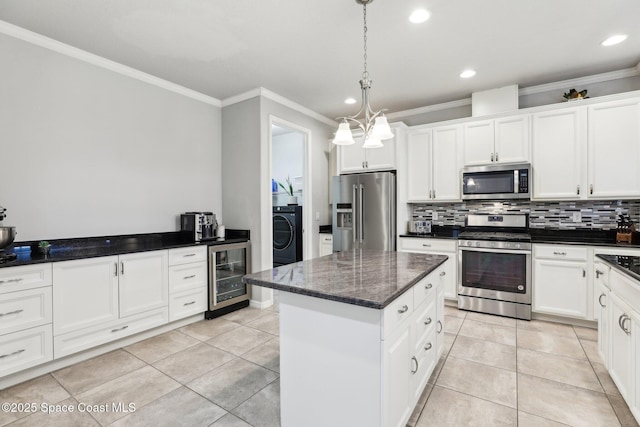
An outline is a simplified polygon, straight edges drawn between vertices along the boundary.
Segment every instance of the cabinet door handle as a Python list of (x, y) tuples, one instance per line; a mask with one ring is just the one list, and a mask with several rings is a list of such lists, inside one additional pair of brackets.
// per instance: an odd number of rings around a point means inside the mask
[(429, 290), (430, 289), (433, 287), (432, 283), (428, 283), (425, 287), (425, 289)]
[(603, 293), (599, 296), (598, 301), (601, 306), (601, 307), (605, 308), (606, 306), (607, 305), (602, 303), (602, 298), (606, 296), (606, 295), (607, 294)]
[(124, 263), (122, 260), (120, 263), (121, 267), (120, 272), (121, 275), (124, 275)]
[(116, 262), (114, 262), (114, 277), (117, 277), (118, 275), (118, 263)]
[(428, 325), (432, 323), (432, 320), (430, 316), (429, 319), (428, 317), (424, 323), (424, 325)]
[(577, 185), (577, 187), (576, 194), (579, 195), (580, 193), (580, 185)]
[(601, 271), (596, 269), (595, 271), (596, 277), (597, 280), (600, 276), (601, 275), (605, 274)]
[(446, 275), (446, 272), (444, 271), (442, 271), (439, 275), (442, 277)]
[(17, 278), (15, 279), (11, 279), (4, 281), (6, 280), (0, 280), (0, 284), (6, 283), (10, 283), (19, 282), (23, 280), (23, 278)]
[(433, 193), (433, 199), (437, 198), (436, 197), (436, 192), (434, 188)]
[(491, 153), (491, 162), (494, 162), (494, 153)]
[(593, 192), (593, 184), (590, 184), (590, 193), (592, 196)]
[(568, 254), (565, 252), (558, 252), (554, 251), (553, 254), (559, 256), (565, 256)]
[(499, 160), (498, 152), (496, 152), (495, 155), (495, 161), (498, 162)]
[(582, 277), (586, 277), (586, 271), (584, 268), (582, 271), (582, 274), (583, 272)]
[(0, 317), (7, 316), (11, 315), (18, 314), (24, 311), (23, 309), (19, 309), (11, 312), (1, 313), (0, 312)]
[(418, 361), (415, 356), (412, 356), (411, 360), (414, 362), (415, 362), (415, 369), (414, 371), (412, 368), (411, 373), (414, 374), (418, 371), (419, 367), (419, 365)]
[(128, 325), (124, 325), (124, 326), (120, 328), (112, 329), (111, 332), (113, 333), (124, 330), (128, 328)]
[(432, 343), (430, 342), (423, 348), (427, 351), (431, 349), (432, 347)]
[(192, 302), (185, 303), (182, 305), (187, 306), (192, 305), (196, 303), (196, 301), (190, 301)]
[(191, 279), (196, 277), (196, 275), (191, 275), (183, 277), (183, 280), (186, 280)]
[(407, 312), (408, 310), (409, 309), (407, 305), (403, 305), (401, 309), (398, 309), (398, 313), (402, 314), (403, 313)]
[(6, 354), (0, 355), (0, 359), (8, 357), (19, 354), (27, 350), (23, 349), (21, 349), (14, 352)]
[(439, 319), (437, 322), (437, 326), (436, 330), (438, 334), (442, 332), (443, 328), (442, 322)]
[(627, 315), (625, 314), (622, 314), (619, 318), (619, 320), (618, 320), (620, 328), (628, 335), (632, 334), (631, 333), (630, 328), (626, 328), (625, 325), (625, 323), (628, 319), (630, 322), (631, 318)]

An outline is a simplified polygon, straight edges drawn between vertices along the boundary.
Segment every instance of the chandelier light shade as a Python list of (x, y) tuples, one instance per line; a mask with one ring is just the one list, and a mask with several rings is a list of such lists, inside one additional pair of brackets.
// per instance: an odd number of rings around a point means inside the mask
[(364, 138), (363, 148), (376, 148), (383, 147), (382, 141), (392, 138), (394, 136), (384, 114), (385, 108), (376, 112), (371, 107), (369, 101), (369, 93), (372, 82), (369, 78), (367, 67), (367, 16), (366, 9), (368, 4), (373, 2), (373, 0), (354, 0), (359, 4), (363, 5), (364, 37), (364, 70), (360, 83), (362, 94), (362, 105), (359, 111), (355, 115), (338, 118), (341, 122), (335, 135), (333, 143), (337, 145), (349, 145), (354, 143), (353, 134), (350, 127), (350, 123), (352, 123), (363, 132)]

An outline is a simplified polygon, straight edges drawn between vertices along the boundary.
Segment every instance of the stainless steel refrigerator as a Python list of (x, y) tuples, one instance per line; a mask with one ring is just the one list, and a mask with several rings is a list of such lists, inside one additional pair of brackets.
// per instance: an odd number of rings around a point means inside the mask
[(393, 172), (379, 172), (348, 175), (334, 176), (332, 181), (333, 201), (333, 251), (344, 251), (356, 248), (386, 250), (394, 252), (396, 239), (396, 178)]

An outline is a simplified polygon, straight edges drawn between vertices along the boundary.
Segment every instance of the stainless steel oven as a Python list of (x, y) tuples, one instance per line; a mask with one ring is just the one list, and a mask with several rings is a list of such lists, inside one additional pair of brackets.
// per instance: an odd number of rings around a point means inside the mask
[[(477, 227), (484, 230), (466, 231), (461, 233), (459, 241), (458, 282), (458, 308), (522, 319), (531, 319), (532, 279), (531, 245), (530, 236), (524, 227), (509, 227), (513, 223), (526, 223), (527, 217), (518, 218), (506, 215), (470, 215), (476, 224), (483, 222), (494, 224)], [(493, 227), (499, 227), (499, 231), (486, 231)]]

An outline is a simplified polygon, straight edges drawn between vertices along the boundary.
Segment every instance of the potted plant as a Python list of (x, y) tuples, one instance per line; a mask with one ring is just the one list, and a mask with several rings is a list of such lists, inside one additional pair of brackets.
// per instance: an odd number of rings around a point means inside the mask
[(285, 191), (285, 193), (289, 196), (288, 205), (297, 205), (297, 197), (293, 195), (293, 186), (291, 182), (289, 175), (286, 180), (286, 187), (283, 183), (279, 182), (278, 181), (278, 185)]
[(38, 249), (40, 253), (46, 256), (49, 255), (51, 246), (49, 242), (47, 241), (40, 241), (38, 245)]

